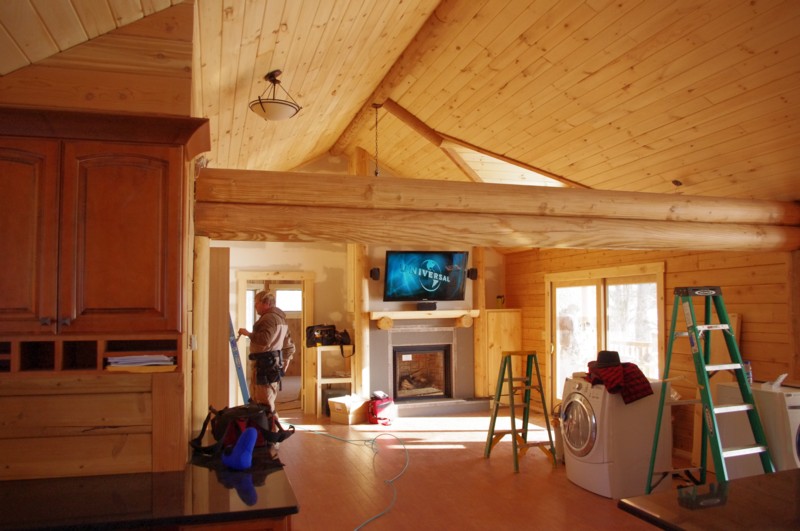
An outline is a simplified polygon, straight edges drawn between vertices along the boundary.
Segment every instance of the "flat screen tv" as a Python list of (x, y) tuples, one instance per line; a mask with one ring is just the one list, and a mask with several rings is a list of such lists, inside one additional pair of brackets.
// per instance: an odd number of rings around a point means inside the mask
[(386, 254), (384, 282), (384, 301), (464, 301), (467, 270), (468, 251), (396, 251), (388, 250)]

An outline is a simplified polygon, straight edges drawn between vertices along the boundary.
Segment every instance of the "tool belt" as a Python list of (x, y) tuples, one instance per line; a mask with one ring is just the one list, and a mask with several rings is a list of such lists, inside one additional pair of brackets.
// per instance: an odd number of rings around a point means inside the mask
[(252, 353), (248, 356), (250, 360), (255, 361), (255, 377), (257, 385), (265, 385), (280, 382), (284, 374), (283, 367), (282, 352), (279, 350), (257, 353)]

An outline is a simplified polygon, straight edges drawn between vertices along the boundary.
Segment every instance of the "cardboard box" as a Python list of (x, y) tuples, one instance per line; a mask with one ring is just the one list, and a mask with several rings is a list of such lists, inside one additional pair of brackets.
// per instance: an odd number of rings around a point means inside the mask
[(346, 396), (330, 398), (328, 401), (330, 412), (331, 422), (342, 424), (362, 424), (366, 422), (367, 418), (367, 410), (369, 401), (356, 395), (346, 395)]

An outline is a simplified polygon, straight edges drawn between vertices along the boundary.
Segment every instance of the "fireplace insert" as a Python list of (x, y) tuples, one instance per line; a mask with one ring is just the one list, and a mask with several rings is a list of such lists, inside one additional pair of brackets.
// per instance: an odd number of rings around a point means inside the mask
[(452, 398), (452, 380), (451, 345), (447, 344), (425, 345), (397, 346), (393, 347), (394, 355), (393, 372), (394, 398), (396, 402), (408, 400), (421, 400), (437, 398)]

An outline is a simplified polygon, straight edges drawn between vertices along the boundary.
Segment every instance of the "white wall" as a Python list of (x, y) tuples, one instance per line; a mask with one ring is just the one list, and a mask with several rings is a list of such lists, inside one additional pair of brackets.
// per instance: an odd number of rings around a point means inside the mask
[(267, 242), (211, 241), (211, 247), (228, 247), (230, 251), (230, 314), (237, 316), (236, 271), (305, 272), (315, 272), (314, 324), (334, 324), (339, 328), (352, 330), (352, 323), (346, 322), (346, 245), (330, 243), (289, 243)]

